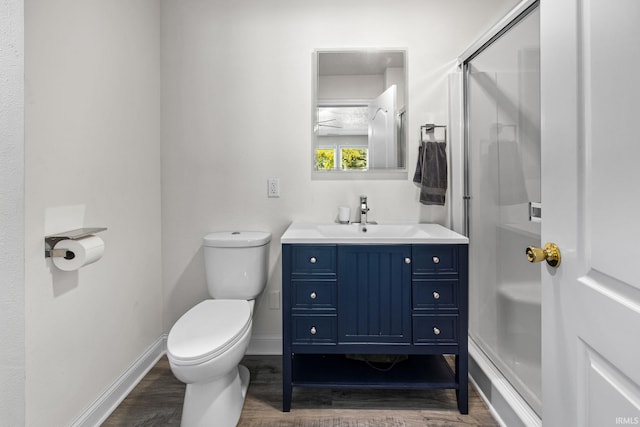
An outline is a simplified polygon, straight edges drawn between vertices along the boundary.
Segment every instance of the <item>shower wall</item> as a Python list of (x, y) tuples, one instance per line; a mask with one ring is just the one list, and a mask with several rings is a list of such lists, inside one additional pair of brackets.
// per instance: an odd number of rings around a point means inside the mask
[(470, 246), (470, 336), (536, 413), (541, 414), (541, 356), (540, 267), (527, 262), (524, 253), (526, 246), (540, 246), (540, 221), (530, 218), (530, 202), (540, 202), (540, 122), (539, 69), (539, 15), (536, 9), (512, 27), (490, 45), (465, 63), (465, 96), (467, 157), (468, 161), (467, 192), (470, 196), (468, 211)]

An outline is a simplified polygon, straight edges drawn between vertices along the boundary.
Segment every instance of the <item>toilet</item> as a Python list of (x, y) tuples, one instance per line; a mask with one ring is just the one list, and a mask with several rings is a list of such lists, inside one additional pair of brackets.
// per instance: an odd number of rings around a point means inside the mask
[(254, 300), (265, 288), (268, 275), (268, 257), (271, 234), (264, 232), (211, 232), (203, 238), (203, 248), (207, 286), (211, 299), (204, 300), (185, 313), (171, 328), (167, 341), (167, 355), (171, 369), (176, 378), (187, 384), (184, 399), (181, 426), (236, 426), (241, 413), (249, 382), (249, 370), (239, 364), (245, 353), (251, 337)]

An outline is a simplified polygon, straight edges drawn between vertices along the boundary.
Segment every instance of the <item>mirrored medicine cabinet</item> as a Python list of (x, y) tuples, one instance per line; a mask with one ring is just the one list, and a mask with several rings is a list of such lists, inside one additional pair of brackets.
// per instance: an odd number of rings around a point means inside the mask
[(407, 80), (406, 51), (398, 49), (356, 49), (350, 50), (315, 50), (314, 55), (314, 93), (312, 109), (312, 178), (317, 179), (407, 179), (406, 156)]

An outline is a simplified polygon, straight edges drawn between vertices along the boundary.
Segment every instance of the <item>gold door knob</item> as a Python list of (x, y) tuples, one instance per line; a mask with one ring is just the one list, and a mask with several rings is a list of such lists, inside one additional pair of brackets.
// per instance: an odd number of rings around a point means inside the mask
[(528, 261), (532, 263), (539, 262), (546, 260), (549, 265), (556, 268), (560, 265), (561, 261), (561, 255), (559, 247), (554, 243), (547, 243), (544, 248), (539, 248), (531, 246), (527, 247), (525, 253)]

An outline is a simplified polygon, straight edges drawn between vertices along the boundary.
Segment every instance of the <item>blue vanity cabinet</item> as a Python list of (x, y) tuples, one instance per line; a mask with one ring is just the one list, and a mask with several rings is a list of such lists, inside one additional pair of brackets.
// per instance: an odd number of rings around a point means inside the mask
[[(292, 387), (370, 388), (409, 389), (449, 388), (456, 390), (460, 413), (468, 413), (468, 376), (467, 331), (468, 323), (467, 244), (282, 244), (283, 288), (283, 411), (291, 410)], [(360, 360), (372, 357), (403, 358), (390, 369), (375, 369)], [(452, 369), (443, 355), (453, 356)]]

